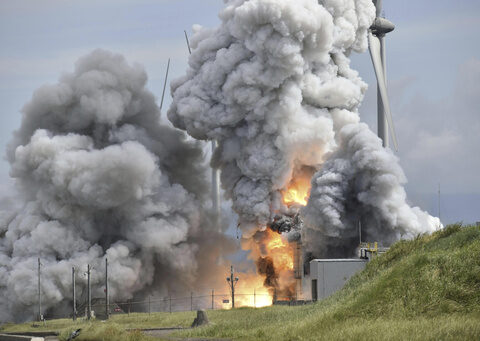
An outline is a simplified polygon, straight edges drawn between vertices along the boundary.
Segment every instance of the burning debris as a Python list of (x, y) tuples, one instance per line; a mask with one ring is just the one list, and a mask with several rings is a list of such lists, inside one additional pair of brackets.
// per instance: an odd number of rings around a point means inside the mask
[(244, 240), (244, 246), (251, 251), (250, 259), (254, 260), (257, 267), (257, 273), (265, 278), (263, 284), (268, 289), (273, 299), (292, 299), (295, 295), (295, 285), (293, 257), (294, 253), (293, 245), (282, 235), (267, 228), (265, 231), (257, 231), (251, 240)]
[(293, 216), (284, 215), (280, 216), (278, 215), (274, 217), (273, 222), (269, 226), (270, 229), (276, 232), (281, 234), (286, 233), (293, 231), (299, 231), (302, 229), (303, 223), (299, 213), (297, 213)]

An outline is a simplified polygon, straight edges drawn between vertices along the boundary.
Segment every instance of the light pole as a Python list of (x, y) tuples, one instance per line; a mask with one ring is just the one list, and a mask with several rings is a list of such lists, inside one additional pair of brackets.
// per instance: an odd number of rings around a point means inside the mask
[(226, 279), (229, 284), (232, 296), (232, 310), (235, 306), (235, 287), (239, 279), (238, 277), (234, 277), (234, 273), (233, 266), (231, 266), (231, 271), (230, 276), (226, 278)]

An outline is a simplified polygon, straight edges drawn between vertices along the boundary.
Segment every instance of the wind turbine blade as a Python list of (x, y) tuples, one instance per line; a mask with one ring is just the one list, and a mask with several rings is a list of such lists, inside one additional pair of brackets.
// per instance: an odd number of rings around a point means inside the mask
[(368, 35), (370, 53), (372, 60), (377, 80), (380, 93), (384, 108), (384, 111), (388, 124), (395, 150), (398, 151), (398, 145), (392, 117), (391, 113), (390, 108), (385, 80), (385, 76), (383, 70), (383, 66), (381, 56), (381, 47), (379, 37), (374, 36), (370, 31)]
[(186, 41), (189, 53), (190, 54), (192, 53), (188, 37), (186, 30), (184, 30)]
[(162, 95), (160, 106), (160, 112), (161, 112), (163, 105), (165, 93), (166, 88), (167, 84), (168, 77), (170, 64), (170, 59), (169, 57), (168, 61), (166, 73), (165, 77), (163, 90)]

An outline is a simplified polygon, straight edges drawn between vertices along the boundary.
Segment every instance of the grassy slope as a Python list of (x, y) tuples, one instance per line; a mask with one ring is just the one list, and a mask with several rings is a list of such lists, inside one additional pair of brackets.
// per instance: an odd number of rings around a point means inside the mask
[[(300, 307), (273, 307), (258, 309), (242, 308), (231, 311), (212, 311), (207, 314), (212, 322), (209, 326), (177, 333), (178, 336), (235, 338), (245, 340), (261, 340), (384, 339), (395, 340), (480, 339), (480, 228), (475, 226), (463, 227), (455, 225), (429, 236), (421, 236), (411, 241), (402, 241), (395, 244), (389, 252), (369, 263), (365, 270), (351, 279), (345, 288), (330, 298), (316, 304)], [(74, 326), (66, 320), (50, 321), (48, 327), (66, 334), (76, 327), (84, 329), (78, 340), (151, 340), (138, 333), (125, 333), (123, 328), (143, 328), (175, 326), (188, 326), (194, 318), (194, 312), (181, 313), (133, 314), (129, 316), (116, 316), (106, 323), (98, 322), (91, 323), (79, 322)], [(6, 331), (25, 330), (28, 325), (6, 326)]]
[(360, 339), (480, 339), (480, 228), (473, 226), (463, 228), (458, 224), (429, 236), (422, 236), (410, 241), (399, 241), (384, 255), (370, 262), (364, 271), (352, 278), (344, 289), (325, 301), (310, 306), (290, 308), (286, 307), (276, 307), (256, 310), (242, 309), (229, 312), (220, 312), (210, 313), (214, 325), (179, 334), (191, 336), (232, 337), (244, 339), (279, 340)]

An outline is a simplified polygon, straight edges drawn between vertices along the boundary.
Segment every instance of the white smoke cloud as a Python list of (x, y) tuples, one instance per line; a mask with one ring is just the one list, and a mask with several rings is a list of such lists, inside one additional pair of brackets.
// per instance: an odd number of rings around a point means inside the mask
[(44, 86), (35, 92), (31, 101), (24, 106), (21, 128), (16, 131), (7, 151), (13, 177), (20, 192), (21, 207), (3, 199), (0, 211), (0, 320), (21, 320), (32, 317), (37, 300), (37, 256), (42, 260), (42, 291), (44, 312), (58, 314), (71, 312), (71, 267), (77, 267), (79, 298), (85, 297), (85, 280), (82, 275), (88, 263), (93, 266), (92, 279), (93, 295), (102, 297), (104, 262), (107, 256), (110, 263), (110, 293), (112, 299), (121, 301), (150, 290), (162, 295), (188, 289), (201, 266), (196, 254), (201, 251), (200, 226), (208, 231), (208, 219), (204, 216), (201, 203), (207, 188), (201, 145), (187, 141), (184, 134), (158, 123), (160, 114), (153, 95), (145, 87), (148, 78), (141, 66), (128, 64), (121, 56), (100, 49), (78, 60), (74, 72), (62, 76), (57, 84)]
[(303, 213), (306, 219), (304, 238), (311, 234), (309, 250), (318, 255), (322, 246), (316, 236), (324, 237), (324, 244), (347, 244), (343, 253), (351, 253), (350, 240), (360, 218), (370, 217), (365, 227), (372, 235), (379, 231), (385, 242), (404, 236), (431, 231), (439, 226), (439, 222), (417, 208), (409, 208), (402, 186), (406, 181), (395, 156), (382, 148), (379, 140), (359, 119), (358, 109), (367, 87), (350, 65), (349, 53), (364, 52), (367, 47), (367, 32), (375, 16), (375, 8), (371, 0), (230, 0), (220, 14), (221, 26), (213, 30), (196, 27), (192, 42), (193, 52), (186, 75), (172, 82), (173, 103), (167, 115), (173, 124), (198, 139), (215, 139), (220, 142), (213, 163), (222, 169), (222, 185), (233, 202), (233, 207), (239, 216), (241, 226), (247, 236), (271, 222), (275, 213), (287, 211), (280, 199), (280, 191), (307, 168), (318, 172), (313, 176), (310, 202)]

